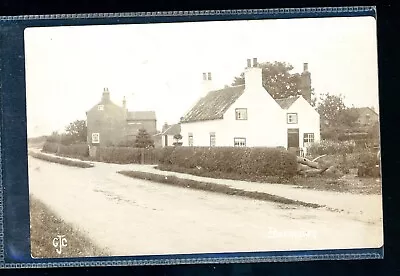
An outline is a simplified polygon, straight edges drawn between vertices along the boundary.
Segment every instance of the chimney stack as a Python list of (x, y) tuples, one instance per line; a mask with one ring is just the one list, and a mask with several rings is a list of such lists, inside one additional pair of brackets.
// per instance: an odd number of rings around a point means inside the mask
[(304, 63), (303, 66), (303, 72), (308, 72), (308, 63)]
[(247, 59), (247, 67), (245, 71), (245, 84), (246, 90), (250, 88), (258, 88), (262, 87), (262, 70), (258, 65), (257, 57), (252, 59)]
[(103, 94), (102, 96), (102, 100), (103, 102), (107, 102), (110, 101), (110, 93), (108, 89), (109, 88), (104, 88)]
[(164, 121), (164, 124), (162, 128), (162, 132), (166, 131), (169, 126), (166, 121), (165, 123)]
[(308, 63), (303, 63), (303, 71), (301, 75), (301, 94), (304, 98), (305, 100), (311, 104), (311, 94), (312, 90), (311, 83), (311, 75), (309, 71), (308, 70)]
[(258, 67), (258, 65), (257, 58), (253, 58), (253, 67)]
[(204, 73), (203, 74), (203, 88), (202, 97), (206, 96), (209, 92), (213, 90), (212, 76), (211, 72), (206, 72)]

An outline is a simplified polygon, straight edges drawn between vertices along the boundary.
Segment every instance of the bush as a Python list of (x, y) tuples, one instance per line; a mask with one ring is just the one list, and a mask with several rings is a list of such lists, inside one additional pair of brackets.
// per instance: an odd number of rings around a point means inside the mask
[(46, 141), (43, 146), (42, 151), (48, 153), (57, 153), (59, 144), (57, 143)]
[(96, 160), (103, 162), (111, 163), (124, 164), (129, 164), (133, 163), (140, 164), (142, 160), (142, 152), (143, 154), (143, 160), (145, 164), (157, 164), (159, 159), (160, 159), (162, 154), (161, 149), (156, 149), (152, 148), (148, 149), (137, 148), (127, 147), (100, 147), (97, 151), (96, 156)]
[(335, 154), (349, 154), (354, 152), (355, 147), (355, 143), (352, 141), (343, 141), (337, 142), (339, 141), (326, 140), (322, 140), (322, 141), (314, 143), (309, 147), (307, 151), (310, 155), (314, 156), (326, 154), (332, 155)]
[(56, 153), (62, 155), (74, 157), (88, 157), (89, 155), (89, 146), (86, 144), (75, 144), (66, 146), (66, 145), (55, 143), (46, 142), (43, 146), (42, 150), (43, 152), (52, 153)]
[(67, 145), (60, 145), (58, 154), (62, 155), (80, 157), (88, 157), (89, 155), (89, 148), (87, 144), (72, 144), (72, 145), (65, 146)]
[(89, 155), (89, 148), (87, 144), (79, 144), (65, 145), (57, 143), (46, 142), (43, 147), (41, 151), (48, 153), (56, 153), (62, 155), (74, 157), (88, 157)]
[(364, 153), (360, 155), (358, 169), (358, 176), (361, 177), (379, 177), (380, 175), (380, 168), (379, 163), (380, 163), (376, 153), (370, 152), (366, 153)]
[(207, 171), (214, 171), (252, 175), (273, 176), (279, 176), (290, 177), (295, 175), (297, 171), (297, 164), (295, 155), (285, 150), (274, 148), (244, 148), (222, 147), (168, 147), (163, 149), (162, 157), (159, 160), (161, 164), (173, 165), (185, 168), (201, 168)]

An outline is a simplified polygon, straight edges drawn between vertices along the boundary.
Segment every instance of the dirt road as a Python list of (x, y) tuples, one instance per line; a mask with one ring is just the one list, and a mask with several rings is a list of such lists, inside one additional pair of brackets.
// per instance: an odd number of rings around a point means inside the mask
[(114, 255), (135, 255), (221, 252), (262, 251), (379, 247), (383, 245), (382, 224), (358, 221), (337, 213), (309, 208), (293, 207), (266, 202), (174, 187), (130, 178), (116, 173), (116, 171), (130, 169), (132, 165), (103, 164), (87, 169), (71, 167), (50, 163), (29, 157), (30, 193), (51, 208), (55, 213), (96, 242), (98, 246), (109, 249)]

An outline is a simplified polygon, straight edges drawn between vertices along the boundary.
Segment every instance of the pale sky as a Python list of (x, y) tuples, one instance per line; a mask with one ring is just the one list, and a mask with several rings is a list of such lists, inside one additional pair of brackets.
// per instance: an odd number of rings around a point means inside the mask
[(68, 123), (78, 119), (85, 119), (85, 113), (99, 101), (104, 87), (108, 87), (113, 101), (121, 106), (123, 96), (127, 96), (127, 105), (130, 110), (152, 110), (156, 111), (158, 130), (164, 122), (176, 123), (201, 95), (202, 72), (212, 72), (215, 88), (222, 88), (225, 84), (230, 85), (234, 77), (239, 75), (244, 69), (247, 58), (257, 57), (259, 62), (286, 61), (294, 66), (293, 72), (302, 72), (303, 62), (308, 62), (316, 95), (326, 92), (345, 95), (346, 105), (373, 106), (378, 110), (378, 80), (376, 22), (373, 17), (355, 17), (349, 18), (285, 19), (242, 21), (148, 24), (29, 28), (25, 30), (28, 137), (50, 134), (54, 130), (62, 131)]

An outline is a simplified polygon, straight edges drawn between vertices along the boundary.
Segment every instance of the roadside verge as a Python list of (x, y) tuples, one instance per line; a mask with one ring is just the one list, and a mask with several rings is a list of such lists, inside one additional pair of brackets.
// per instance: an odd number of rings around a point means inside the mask
[(49, 162), (56, 163), (69, 166), (83, 168), (90, 168), (94, 167), (94, 164), (92, 163), (81, 161), (68, 159), (54, 156), (41, 153), (38, 152), (28, 151), (28, 154), (33, 157), (42, 160)]
[(200, 181), (180, 178), (172, 175), (162, 175), (144, 172), (134, 171), (119, 171), (118, 173), (129, 177), (152, 181), (163, 184), (179, 187), (212, 192), (222, 194), (238, 196), (253, 199), (266, 201), (279, 203), (284, 204), (288, 204), (307, 207), (318, 208), (322, 208), (326, 206), (322, 205), (295, 200), (290, 199), (262, 192), (254, 191), (248, 191), (241, 189), (234, 188), (227, 185)]
[[(43, 203), (31, 195), (30, 198), (30, 227), (31, 231), (30, 235), (31, 239), (31, 253), (34, 258), (58, 258), (66, 256), (71, 257), (82, 257), (105, 256), (111, 255), (105, 250), (98, 248), (93, 242), (56, 215)], [(56, 249), (61, 249), (54, 246), (54, 240), (59, 236), (65, 236), (66, 240), (65, 244), (60, 253), (57, 253)]]

